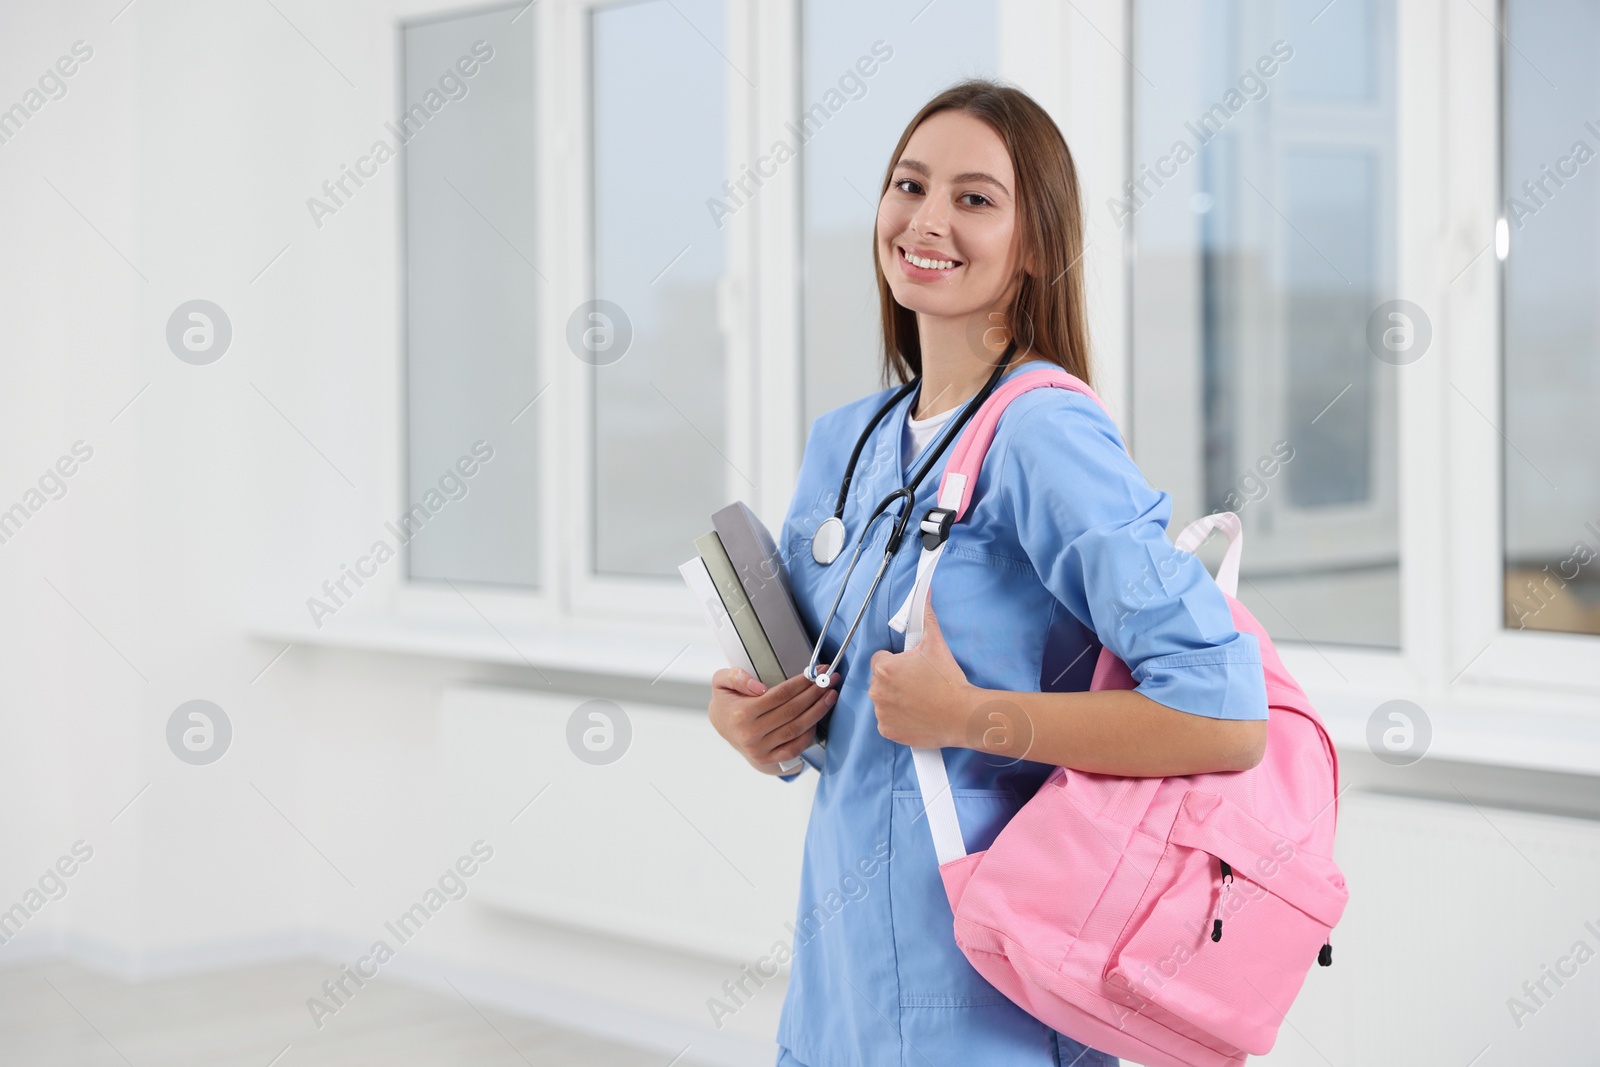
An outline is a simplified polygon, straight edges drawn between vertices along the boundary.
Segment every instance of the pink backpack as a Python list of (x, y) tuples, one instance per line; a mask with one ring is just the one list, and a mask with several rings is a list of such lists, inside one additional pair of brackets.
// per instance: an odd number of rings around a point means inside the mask
[[(1313, 962), (1331, 964), (1330, 935), (1349, 898), (1343, 877), (1331, 856), (1337, 815), (1337, 756), (1323, 725), (1258, 621), (1235, 598), (1242, 541), (1239, 517), (1228, 511), (1203, 517), (1180, 532), (1174, 547), (1192, 553), (1216, 529), (1230, 541), (1217, 577), (1239, 631), (1256, 634), (1264, 667), (1270, 721), (1265, 757), (1253, 770), (1172, 777), (1121, 777), (1057, 768), (984, 852), (966, 853), (941, 750), (913, 749), (914, 764), (954, 921), (955, 940), (976, 970), (1014, 1002), (1054, 1029), (1104, 1052), (1152, 1067), (1233, 1067), (1269, 1049)], [(920, 640), (927, 589), (951, 525), (966, 514), (981, 465), (1007, 403), (1030, 388), (1065, 387), (1101, 401), (1084, 382), (1060, 369), (1048, 368), (1018, 375), (991, 394), (955, 446), (941, 482), (937, 508), (922, 522), (923, 546), (914, 587), (890, 625), (905, 632), (908, 649)], [(1090, 690), (1135, 687), (1128, 668), (1103, 647)]]

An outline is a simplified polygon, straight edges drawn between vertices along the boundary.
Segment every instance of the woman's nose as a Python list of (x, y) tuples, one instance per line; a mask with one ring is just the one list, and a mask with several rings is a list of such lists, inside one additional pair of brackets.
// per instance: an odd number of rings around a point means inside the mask
[(929, 193), (914, 211), (909, 223), (909, 228), (920, 236), (930, 238), (941, 238), (947, 231), (949, 215), (949, 206), (941, 197)]

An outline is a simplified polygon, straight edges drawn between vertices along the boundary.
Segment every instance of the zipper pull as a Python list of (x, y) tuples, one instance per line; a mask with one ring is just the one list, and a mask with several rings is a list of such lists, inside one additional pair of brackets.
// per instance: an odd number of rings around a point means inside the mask
[(1331, 942), (1325, 942), (1318, 954), (1317, 961), (1320, 966), (1326, 967), (1331, 965), (1332, 961)]
[(1219, 857), (1219, 862), (1222, 878), (1222, 884), (1219, 894), (1211, 937), (1212, 942), (1219, 942), (1222, 935), (1222, 917), (1224, 908), (1233, 879), (1232, 869), (1228, 863)]

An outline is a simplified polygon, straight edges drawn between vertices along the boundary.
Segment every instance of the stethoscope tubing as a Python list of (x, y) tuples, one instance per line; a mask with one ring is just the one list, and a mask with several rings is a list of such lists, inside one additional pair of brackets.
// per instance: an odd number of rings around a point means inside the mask
[[(1014, 339), (1008, 346), (984, 387), (966, 405), (943, 434), (909, 482), (891, 492), (874, 508), (862, 530), (834, 600), (819, 630), (818, 637), (804, 674), (820, 687), (826, 688), (832, 673), (818, 677), (817, 669), (823, 644), (858, 560), (865, 548), (873, 525), (887, 515), (889, 507), (898, 500), (903, 501), (872, 582), (833, 659), (836, 667), (862, 621), (865, 611), (902, 540), (911, 515), (916, 491), (936, 461), (996, 388), (1017, 347)], [(849, 487), (858, 457), (882, 418), (921, 381), (920, 373), (878, 411), (858, 439), (846, 469), (833, 519), (841, 523)]]
[[(873, 523), (885, 516), (886, 512), (872, 516), (867, 524), (853, 554), (833, 603), (830, 607), (825, 624), (811, 655), (805, 675), (821, 687), (826, 688), (829, 676), (817, 677), (817, 670), (827, 626), (831, 624), (840, 603), (857, 560), (866, 547), (868, 534)], [(869, 603), (885, 572), (893, 555), (892, 550), (886, 550), (863, 602), (863, 609), (857, 612), (834, 658), (835, 662), (840, 659), (864, 616), (865, 606)]]
[(859, 457), (874, 431), (883, 418), (921, 382), (920, 374), (903, 386), (879, 409), (858, 439), (850, 457), (842, 480), (833, 517), (842, 521), (850, 487)]

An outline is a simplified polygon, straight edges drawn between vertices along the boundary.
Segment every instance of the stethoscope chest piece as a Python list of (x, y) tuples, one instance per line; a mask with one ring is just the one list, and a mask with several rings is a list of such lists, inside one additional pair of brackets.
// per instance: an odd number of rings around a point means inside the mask
[(823, 565), (828, 565), (835, 561), (841, 553), (845, 540), (845, 526), (838, 516), (829, 516), (819, 526), (813, 536), (811, 544), (813, 557), (816, 562)]

